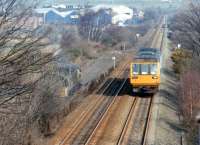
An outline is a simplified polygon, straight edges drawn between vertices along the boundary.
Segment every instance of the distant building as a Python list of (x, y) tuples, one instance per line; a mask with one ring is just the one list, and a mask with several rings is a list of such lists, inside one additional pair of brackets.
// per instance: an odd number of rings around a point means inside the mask
[(140, 19), (144, 19), (144, 13), (145, 15), (144, 11), (139, 11), (138, 14), (138, 18)]
[(40, 8), (42, 9), (37, 9), (35, 10), (36, 14), (36, 15), (40, 15), (41, 16), (42, 14), (43, 19), (43, 23), (46, 24), (57, 24), (55, 23), (64, 24), (75, 25), (79, 23), (80, 19), (80, 12), (75, 10), (67, 11), (58, 11), (57, 9), (53, 8)]
[(72, 25), (76, 25), (80, 24), (80, 21), (82, 21), (81, 16), (84, 16), (85, 14), (86, 7), (88, 7), (90, 11), (94, 12), (94, 15), (92, 15), (87, 19), (92, 19), (92, 23), (101, 27), (108, 26), (106, 25), (112, 24), (120, 26), (125, 26), (128, 24), (137, 24), (141, 22), (144, 17), (144, 12), (142, 11), (137, 11), (137, 9), (132, 9), (128, 7), (121, 5), (99, 5), (92, 7), (88, 5), (85, 6), (81, 5), (54, 5), (52, 6), (47, 8), (43, 8), (35, 9), (35, 14), (33, 18), (32, 19), (32, 23), (30, 20), (30, 24), (36, 27), (43, 24), (61, 24)]
[(112, 17), (111, 21), (112, 21), (111, 23), (115, 25), (123, 25), (127, 20), (132, 19), (133, 15), (133, 10), (126, 6), (120, 5), (98, 5), (93, 7), (90, 9), (96, 12), (98, 12), (100, 10), (110, 10), (110, 13)]
[(142, 23), (143, 21), (144, 20), (137, 17), (133, 17), (133, 18), (126, 21), (125, 24), (126, 25), (137, 25)]
[(80, 16), (79, 12), (77, 11), (70, 11), (60, 12), (53, 10), (52, 10), (48, 12), (45, 17), (45, 23), (49, 24), (53, 24), (57, 23), (61, 24), (61, 23), (65, 24), (74, 25), (79, 24)]
[(66, 9), (66, 5), (61, 4), (59, 5), (52, 5), (52, 8), (59, 9)]
[(75, 10), (86, 9), (92, 7), (92, 6), (88, 4), (84, 5), (77, 4), (77, 5), (68, 4), (68, 5), (63, 4), (59, 4), (57, 5), (50, 5), (46, 7), (49, 8), (54, 8), (58, 10)]
[(125, 25), (136, 25), (141, 24), (144, 20), (144, 12), (140, 10), (138, 11), (139, 10), (134, 10), (134, 13), (132, 18), (127, 20), (126, 19)]

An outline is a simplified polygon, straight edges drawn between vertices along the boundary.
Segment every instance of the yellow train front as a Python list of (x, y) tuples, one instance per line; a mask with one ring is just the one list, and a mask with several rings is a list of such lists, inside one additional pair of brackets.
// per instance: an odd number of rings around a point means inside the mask
[(133, 92), (143, 92), (154, 93), (158, 89), (160, 82), (160, 53), (157, 49), (151, 48), (143, 48), (139, 50), (136, 57), (135, 57), (133, 61), (130, 65), (130, 77), (129, 79), (131, 84), (133, 88)]

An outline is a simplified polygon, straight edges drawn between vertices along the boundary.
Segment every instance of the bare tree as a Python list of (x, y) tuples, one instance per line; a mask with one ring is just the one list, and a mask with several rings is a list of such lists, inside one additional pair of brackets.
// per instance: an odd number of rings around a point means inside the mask
[(102, 39), (101, 38), (102, 43), (107, 45), (114, 46), (121, 43), (129, 43), (131, 46), (130, 47), (134, 46), (136, 42), (136, 32), (139, 31), (139, 28), (133, 27), (135, 28), (131, 27), (124, 27), (112, 26), (105, 29), (105, 30), (103, 34)]
[(71, 48), (74, 44), (75, 42), (76, 44), (77, 38), (77, 37), (75, 33), (72, 33), (67, 31), (63, 33), (62, 36), (61, 40), (60, 41), (60, 47), (65, 49), (66, 48)]
[(170, 27), (173, 32), (174, 32), (172, 40), (176, 43), (181, 43), (184, 48), (192, 50), (194, 56), (200, 56), (200, 38), (199, 40), (200, 32), (200, 27), (199, 29), (200, 21), (200, 3), (196, 1), (195, 2), (191, 2), (189, 6), (186, 10), (182, 11), (178, 14), (171, 20), (172, 24)]
[(37, 73), (41, 72), (43, 66), (51, 60), (52, 54), (45, 54), (41, 53), (41, 49), (45, 47), (47, 43), (43, 39), (46, 34), (40, 34), (35, 31), (30, 29), (26, 27), (26, 23), (29, 19), (31, 12), (30, 8), (28, 8), (23, 11), (18, 8), (19, 4), (18, 0), (6, 0), (2, 2), (0, 6), (1, 11), (0, 20), (0, 57), (1, 55), (0, 62), (0, 69), (1, 67), (0, 76), (0, 105), (2, 105), (22, 94), (30, 92), (32, 87), (37, 81), (37, 79), (27, 80), (23, 79), (31, 73)]
[(200, 99), (199, 95), (200, 91), (199, 89), (200, 85), (199, 78), (200, 80), (200, 73), (197, 71), (193, 69), (189, 69), (182, 74), (180, 78), (180, 82), (179, 99), (179, 104), (182, 116), (183, 116), (184, 120), (184, 125), (188, 132), (187, 136), (188, 138), (188, 144), (195, 145), (193, 144), (197, 144), (198, 139), (197, 138), (197, 127), (195, 119), (195, 117), (197, 114), (200, 108), (199, 107), (200, 103)]
[[(200, 85), (199, 81), (200, 77), (200, 68), (199, 64), (200, 48), (200, 38), (199, 40), (200, 32), (199, 26), (200, 24), (200, 5), (199, 1), (195, 1), (190, 2), (190, 3), (187, 9), (185, 9), (177, 14), (171, 19), (171, 23), (170, 28), (173, 33), (171, 40), (176, 44), (181, 43), (183, 49), (176, 50), (174, 54), (179, 51), (180, 53), (176, 56), (178, 56), (174, 62), (179, 69), (178, 73), (180, 73), (180, 78), (179, 101), (179, 106), (183, 117), (183, 121), (184, 125), (187, 130), (187, 138), (188, 144), (195, 145), (193, 144), (198, 144), (198, 137), (197, 139), (198, 134), (197, 125), (195, 121), (195, 117), (200, 108), (199, 109), (200, 102), (199, 93), (200, 93), (199, 89)], [(189, 53), (193, 54), (189, 57), (187, 56), (191, 54)], [(184, 50), (189, 49), (186, 51)]]
[(10, 145), (15, 144), (25, 144), (25, 140), (28, 134), (32, 119), (31, 115), (29, 114), (30, 110), (31, 101), (37, 96), (33, 94), (34, 90), (41, 79), (45, 77), (46, 71), (46, 66), (53, 58), (52, 53), (46, 53), (43, 48), (47, 46), (48, 42), (44, 39), (46, 35), (48, 30), (43, 33), (38, 30), (35, 30), (31, 28), (29, 23), (32, 15), (32, 7), (29, 7), (28, 1), (20, 0), (0, 0), (0, 144), (6, 144)]
[(109, 19), (108, 19), (105, 17), (101, 17), (101, 13), (105, 10), (99, 10), (98, 12), (90, 11), (86, 11), (84, 15), (82, 16), (80, 20), (79, 31), (81, 35), (82, 36), (88, 40), (88, 41), (92, 40), (93, 41), (97, 41), (97, 42), (101, 39), (103, 31), (104, 31), (105, 26), (109, 24)]

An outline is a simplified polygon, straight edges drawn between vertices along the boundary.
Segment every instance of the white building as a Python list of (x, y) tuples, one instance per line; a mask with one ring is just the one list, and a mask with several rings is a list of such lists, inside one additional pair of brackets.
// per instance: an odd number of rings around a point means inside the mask
[(133, 10), (130, 8), (126, 6), (120, 5), (98, 5), (91, 8), (91, 9), (96, 12), (100, 10), (101, 9), (110, 9), (112, 12), (112, 24), (122, 25), (128, 20), (133, 18)]

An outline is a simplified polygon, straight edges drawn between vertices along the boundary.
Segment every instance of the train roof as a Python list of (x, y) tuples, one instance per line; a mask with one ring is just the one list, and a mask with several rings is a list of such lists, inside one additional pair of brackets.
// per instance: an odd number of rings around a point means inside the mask
[(159, 58), (158, 57), (146, 56), (141, 56), (143, 57), (139, 56), (141, 57), (135, 57), (134, 60), (141, 61), (159, 61)]
[(155, 52), (159, 50), (156, 48), (150, 48), (146, 47), (144, 48), (140, 48), (139, 51), (154, 51)]
[(138, 52), (137, 53), (136, 58), (135, 56), (134, 60), (141, 61), (159, 61), (160, 59), (160, 51), (158, 49), (154, 48), (140, 48)]
[(140, 48), (138, 51), (138, 53), (155, 53), (160, 54), (160, 50), (159, 50), (156, 48)]

